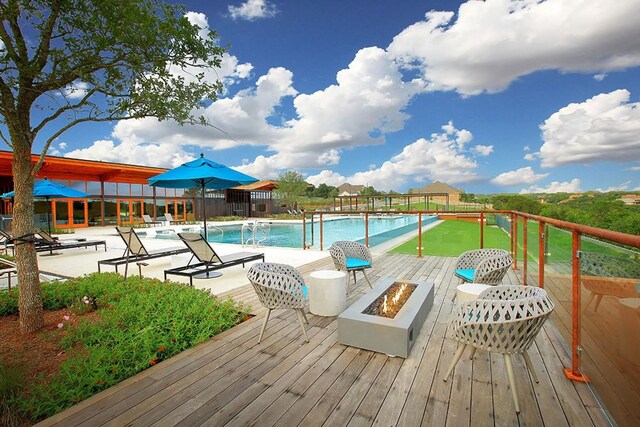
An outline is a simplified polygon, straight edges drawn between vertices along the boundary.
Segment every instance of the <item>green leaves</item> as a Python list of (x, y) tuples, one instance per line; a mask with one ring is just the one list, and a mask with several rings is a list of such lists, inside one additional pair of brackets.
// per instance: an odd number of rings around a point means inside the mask
[[(61, 347), (65, 349), (69, 356), (58, 372), (49, 382), (30, 385), (30, 394), (12, 398), (11, 403), (35, 420), (50, 416), (178, 353), (212, 337), (242, 321), (246, 315), (247, 309), (240, 303), (230, 300), (220, 300), (208, 292), (179, 284), (150, 279), (130, 278), (126, 280), (121, 276), (113, 273), (95, 274), (62, 283), (51, 283), (43, 286), (45, 306), (51, 308), (69, 308), (72, 313), (79, 312), (72, 307), (85, 304), (82, 297), (89, 295), (95, 298), (98, 308), (99, 319), (79, 319), (77, 326), (64, 326), (66, 334), (61, 341)], [(0, 292), (0, 311), (2, 311), (2, 297), (9, 292)]]
[(307, 184), (302, 175), (295, 171), (287, 171), (280, 176), (274, 191), (278, 197), (285, 201), (287, 205), (293, 208), (298, 198), (304, 194), (307, 188)]
[[(174, 119), (180, 123), (195, 122), (201, 119), (192, 115), (193, 110), (205, 100), (215, 101), (222, 86), (218, 80), (206, 81), (205, 69), (219, 67), (225, 48), (216, 45), (216, 32), (210, 30), (208, 38), (200, 38), (200, 28), (187, 21), (184, 6), (153, 0), (109, 1), (105, 0), (35, 0), (4, 2), (0, 5), (0, 39), (5, 47), (4, 54), (0, 56), (0, 111), (7, 121), (17, 120), (18, 111), (37, 109), (50, 113), (42, 122), (32, 127), (37, 132), (68, 111), (72, 122), (112, 120), (153, 116), (162, 119)], [(69, 92), (67, 87), (81, 82), (86, 86), (82, 92)]]

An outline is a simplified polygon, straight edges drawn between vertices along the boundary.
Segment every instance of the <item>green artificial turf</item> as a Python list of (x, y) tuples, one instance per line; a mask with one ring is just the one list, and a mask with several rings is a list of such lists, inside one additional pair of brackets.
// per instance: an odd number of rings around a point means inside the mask
[[(457, 256), (465, 251), (479, 248), (480, 236), (479, 224), (465, 221), (443, 221), (442, 223), (423, 233), (422, 237), (423, 255), (444, 256)], [(509, 235), (499, 228), (492, 226), (485, 226), (484, 231), (484, 247), (489, 248), (501, 248), (506, 250), (510, 250), (510, 239)], [(416, 237), (389, 251), (395, 253), (417, 255), (418, 238)]]
[[(459, 256), (462, 252), (480, 248), (480, 237), (479, 224), (473, 222), (448, 220), (422, 233), (423, 255), (442, 256)], [(570, 267), (571, 261), (572, 238), (570, 232), (553, 227), (549, 227), (544, 231), (547, 238), (545, 250), (546, 256), (545, 260), (547, 264), (565, 265)], [(483, 247), (510, 250), (510, 236), (497, 226), (484, 226), (484, 243)], [(530, 221), (527, 228), (527, 235), (528, 257), (531, 262), (537, 262), (538, 256), (538, 224)], [(581, 250), (585, 251), (603, 253), (618, 256), (624, 256), (618, 248), (604, 245), (592, 239), (583, 238)], [(417, 255), (418, 236), (404, 243), (389, 251), (391, 253)], [(518, 260), (522, 260), (524, 244), (522, 222), (518, 221)]]

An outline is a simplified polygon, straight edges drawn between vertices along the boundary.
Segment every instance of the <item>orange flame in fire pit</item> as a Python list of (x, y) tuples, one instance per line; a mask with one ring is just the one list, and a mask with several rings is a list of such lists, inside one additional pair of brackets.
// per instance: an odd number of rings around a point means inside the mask
[(387, 297), (385, 294), (382, 308), (382, 312), (386, 314), (388, 311), (393, 310), (396, 312), (402, 307), (397, 307), (398, 302), (401, 298), (403, 294), (407, 289), (407, 285), (403, 284), (396, 292), (394, 296), (391, 299), (391, 307), (388, 306), (387, 301)]

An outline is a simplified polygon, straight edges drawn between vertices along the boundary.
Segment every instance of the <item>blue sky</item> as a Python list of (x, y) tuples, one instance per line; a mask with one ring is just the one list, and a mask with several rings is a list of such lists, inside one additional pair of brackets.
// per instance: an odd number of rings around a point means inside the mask
[(313, 184), (372, 184), (376, 189), (403, 191), (439, 180), (473, 193), (640, 190), (640, 29), (640, 1), (583, 0), (389, 1), (216, 0), (186, 2), (192, 23), (218, 31), (221, 44), (231, 46), (220, 70), (210, 71), (209, 77), (222, 79), (226, 90), (219, 100), (200, 112), (234, 139), (211, 128), (184, 127), (151, 119), (107, 124), (84, 124), (61, 136), (53, 145), (50, 154), (167, 167), (177, 166), (203, 152), (208, 157), (261, 179), (273, 179), (288, 170), (298, 170)]

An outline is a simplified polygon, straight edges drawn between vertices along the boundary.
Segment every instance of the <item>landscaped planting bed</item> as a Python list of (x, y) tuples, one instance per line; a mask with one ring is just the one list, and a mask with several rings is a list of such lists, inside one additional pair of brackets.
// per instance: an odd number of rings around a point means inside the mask
[(179, 284), (150, 279), (130, 278), (126, 279), (114, 273), (95, 274), (65, 282), (46, 283), (42, 285), (45, 314), (45, 329), (37, 334), (23, 336), (18, 333), (17, 291), (0, 291), (0, 329), (2, 344), (0, 358), (0, 425), (41, 420), (77, 403), (182, 351), (199, 344), (246, 319), (250, 308), (230, 299), (220, 300), (208, 292)]

